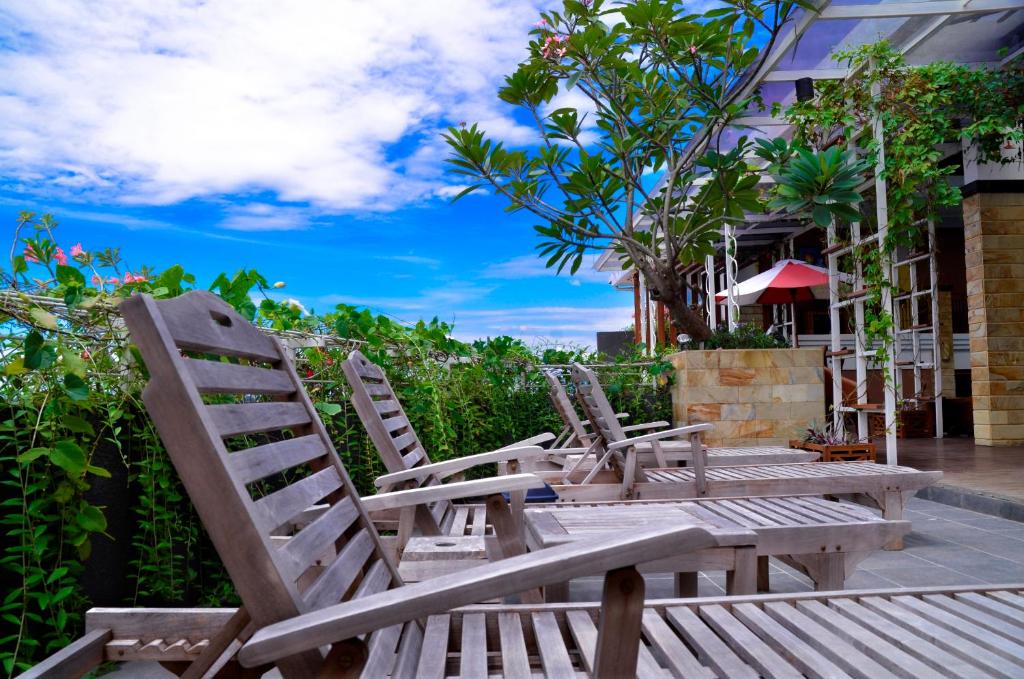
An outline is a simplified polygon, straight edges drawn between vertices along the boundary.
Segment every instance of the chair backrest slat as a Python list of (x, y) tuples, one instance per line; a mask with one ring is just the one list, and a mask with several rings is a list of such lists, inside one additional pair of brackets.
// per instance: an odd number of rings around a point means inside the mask
[[(142, 397), (183, 483), (247, 610), (258, 627), (348, 599), (371, 574), (366, 586), (381, 589), (402, 584), (365, 510), (284, 348), (211, 293), (198, 290), (168, 301), (156, 301), (145, 295), (135, 295), (121, 304), (122, 314), (151, 375)], [(278, 665), (286, 678), (314, 676), (323, 662), (319, 650), (285, 659)], [(308, 525), (294, 520), (315, 505), (327, 505), (327, 509)]]
[[(431, 463), (429, 458), (383, 370), (355, 349), (343, 363), (343, 371), (352, 390), (352, 403), (387, 469), (391, 473), (402, 471)], [(429, 507), (429, 515), (438, 523), (449, 510), (452, 503), (441, 501)], [(436, 476), (431, 475), (405, 485), (419, 487), (441, 483)], [(424, 512), (417, 512), (417, 522), (424, 520)], [(426, 527), (434, 533), (439, 526)]]
[(549, 396), (556, 410), (565, 424), (569, 427), (574, 436), (577, 446), (588, 447), (592, 445), (593, 438), (584, 425), (570, 399), (564, 385), (553, 371), (545, 370), (544, 374), (549, 386)]
[(196, 359), (187, 361), (185, 365), (197, 389), (203, 394), (224, 393), (242, 393), (263, 395), (288, 396), (294, 392), (294, 387), (288, 376), (280, 371), (260, 367)]
[(246, 403), (211, 405), (207, 407), (212, 421), (222, 437), (229, 437), (289, 429), (311, 424), (311, 417), (301, 403), (293, 402), (272, 402), (268, 403)]
[(248, 484), (325, 456), (328, 452), (318, 435), (313, 434), (306, 435), (265, 444), (229, 456), (229, 461), (233, 472), (240, 483)]

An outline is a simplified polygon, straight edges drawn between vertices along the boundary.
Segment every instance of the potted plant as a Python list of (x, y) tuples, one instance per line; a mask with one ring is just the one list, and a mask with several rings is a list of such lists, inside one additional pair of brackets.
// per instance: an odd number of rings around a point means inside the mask
[(876, 446), (869, 442), (860, 440), (845, 431), (838, 431), (831, 423), (823, 426), (819, 426), (812, 422), (802, 440), (791, 440), (789, 447), (819, 452), (821, 456), (820, 462), (865, 461), (876, 462)]

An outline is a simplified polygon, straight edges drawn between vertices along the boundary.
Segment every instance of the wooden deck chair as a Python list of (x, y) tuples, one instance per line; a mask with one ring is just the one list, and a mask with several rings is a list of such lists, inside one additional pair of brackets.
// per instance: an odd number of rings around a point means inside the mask
[[(700, 432), (712, 428), (710, 424), (695, 425), (629, 438), (622, 429), (593, 372), (582, 365), (573, 364), (572, 378), (581, 402), (591, 422), (595, 423), (609, 453), (625, 452), (620, 488), (613, 488), (608, 484), (558, 485), (553, 487), (563, 500), (662, 499), (714, 497), (782, 496), (807, 494), (820, 495), (842, 495), (873, 504), (881, 509), (885, 519), (901, 520), (907, 500), (919, 490), (935, 483), (942, 478), (942, 471), (920, 471), (913, 468), (864, 462), (843, 462), (707, 467), (704, 455), (694, 456), (692, 468), (642, 469), (637, 461), (637, 446), (672, 436), (689, 435), (693, 449), (700, 449)], [(889, 544), (891, 549), (901, 548), (902, 540)]]
[[(648, 531), (523, 555), (425, 583), (405, 586), (368, 515), (375, 508), (398, 507), (467, 495), (487, 495), (496, 520), (509, 520), (508, 508), (492, 480), (413, 489), (360, 499), (282, 345), (247, 322), (214, 294), (199, 290), (164, 302), (136, 294), (120, 306), (150, 375), (142, 397), (175, 467), (244, 605), (236, 610), (93, 609), (86, 614), (86, 635), (24, 675), (30, 677), (77, 677), (104, 661), (157, 660), (187, 677), (212, 677), (237, 660), (261, 672), (274, 664), (285, 678), (484, 675), (492, 664), (500, 675), (529, 676), (533, 662), (551, 675), (582, 668), (598, 676), (633, 676), (640, 653), (645, 588), (634, 564), (699, 549), (752, 544), (753, 533), (723, 531), (716, 535), (698, 528)], [(538, 606), (528, 612), (494, 606), (464, 618), (452, 608), (542, 586), (566, 576), (605, 573), (604, 613), (580, 622), (583, 635), (574, 640), (561, 635), (555, 609)], [(303, 511), (315, 505), (328, 505), (313, 522), (289, 536), (274, 535)], [(501, 479), (501, 487), (526, 488), (540, 483), (528, 474)], [(501, 655), (490, 658), (488, 635), (500, 629)], [(260, 433), (271, 440), (253, 447), (245, 437)]]
[[(706, 457), (708, 466), (739, 466), (744, 465), (812, 462), (820, 457), (819, 453), (774, 446), (732, 447), (708, 447)], [(589, 420), (580, 419), (560, 379), (551, 371), (544, 371), (549, 387), (549, 395), (556, 410), (565, 423), (565, 431), (573, 433), (567, 439), (582, 441), (581, 445), (590, 449), (594, 459), (599, 459), (604, 451), (600, 436), (593, 433)], [(654, 440), (637, 446), (638, 461), (642, 467), (656, 467), (679, 466), (675, 463), (693, 461), (689, 441), (669, 440)], [(628, 433), (650, 430), (662, 430), (671, 427), (668, 422), (659, 421), (641, 424), (620, 425), (623, 432)], [(592, 461), (573, 456), (563, 456), (572, 471), (592, 467)], [(615, 413), (620, 421), (629, 415), (624, 413)]]
[[(839, 589), (864, 558), (888, 543), (901, 538), (912, 529), (909, 522), (881, 520), (864, 507), (803, 497), (778, 497), (769, 502), (751, 501), (746, 504), (709, 500), (697, 505), (691, 502), (630, 503), (573, 503), (587, 508), (569, 516), (584, 516), (597, 512), (613, 526), (627, 526), (650, 517), (652, 512), (662, 512), (670, 524), (715, 525), (754, 531), (758, 536), (758, 587), (768, 590), (768, 557), (775, 556), (808, 575), (819, 589)], [(473, 458), (430, 464), (404, 419), (393, 422), (396, 398), (381, 370), (356, 351), (351, 354), (352, 364), (346, 366), (346, 376), (355, 376), (353, 391), (362, 407), (357, 409), (369, 431), (389, 432), (374, 438), (388, 472), (374, 482), (383, 491), (408, 484), (435, 485), (450, 473), (474, 464)], [(420, 580), (473, 565), (489, 557), (484, 537), (487, 513), (484, 506), (459, 504), (437, 513), (422, 512), (426, 535), (445, 535), (443, 547), (436, 540), (413, 538), (403, 545), (400, 573), (408, 579)], [(516, 511), (513, 526), (502, 530), (500, 553), (521, 553), (525, 546), (536, 548), (546, 543), (523, 530)], [(693, 592), (696, 570), (674, 570), (679, 593)], [(596, 465), (586, 476), (586, 483), (619, 482), (613, 471), (595, 475)], [(550, 601), (564, 599), (568, 588), (563, 584), (544, 591)], [(566, 472), (533, 472), (552, 483), (565, 483)], [(585, 430), (574, 443), (600, 445), (602, 438)], [(383, 415), (374, 405), (382, 401), (391, 403)], [(730, 571), (713, 563), (701, 569)], [(529, 505), (547, 510), (566, 505)], [(523, 544), (512, 539), (522, 534)], [(490, 461), (489, 453), (480, 459)]]
[[(343, 363), (343, 371), (352, 391), (351, 400), (356, 411), (390, 474), (380, 477), (378, 485), (385, 491), (401, 488), (436, 486), (447, 478), (478, 466), (496, 464), (502, 472), (535, 471), (534, 463), (546, 461), (553, 456), (582, 453), (584, 449), (566, 448), (555, 450), (542, 449), (538, 445), (556, 439), (552, 433), (544, 433), (493, 451), (465, 456), (438, 463), (432, 463), (383, 370), (355, 349)], [(479, 536), (485, 533), (486, 510), (483, 505), (456, 505), (442, 500), (432, 507), (422, 507), (417, 510), (415, 525), (422, 535)], [(518, 520), (527, 497), (525, 492), (513, 491), (510, 497), (513, 514)]]

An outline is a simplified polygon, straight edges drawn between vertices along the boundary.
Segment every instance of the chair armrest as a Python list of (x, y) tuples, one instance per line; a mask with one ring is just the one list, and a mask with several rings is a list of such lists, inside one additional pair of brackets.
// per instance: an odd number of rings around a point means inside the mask
[(713, 547), (757, 544), (753, 531), (740, 530), (711, 533), (702, 528), (689, 526), (667, 530), (657, 529), (577, 541), (498, 561), (342, 603), (285, 620), (259, 629), (240, 650), (238, 656), (243, 666), (254, 667), (294, 654), (470, 604), (572, 579)]
[(460, 498), (485, 496), (497, 493), (543, 487), (544, 483), (540, 478), (532, 474), (514, 474), (455, 483), (437, 485), (372, 495), (361, 498), (361, 502), (367, 512), (398, 508)]
[(554, 440), (556, 437), (552, 432), (545, 432), (544, 433), (516, 442), (503, 447), (498, 450), (502, 450), (508, 448), (516, 448), (530, 446), (537, 446)]
[[(620, 420), (624, 420), (630, 417), (630, 413), (621, 412), (623, 413), (616, 413), (615, 417)], [(585, 427), (589, 427), (591, 423), (589, 419), (581, 420), (581, 424)]]
[(433, 475), (443, 478), (476, 466), (515, 459), (520, 460), (533, 459), (548, 455), (549, 451), (538, 446), (510, 447), (497, 450), (414, 467), (409, 469), (380, 476), (374, 481), (375, 485), (379, 488), (414, 479), (419, 479), (426, 476)]
[(639, 443), (654, 441), (677, 436), (687, 435), (704, 431), (708, 431), (713, 429), (713, 425), (704, 423), (655, 432), (612, 443), (605, 446), (609, 450), (617, 450), (635, 445)]
[(653, 422), (623, 426), (622, 429), (625, 432), (639, 431), (647, 429), (659, 429), (669, 427), (671, 423), (664, 421), (655, 421)]

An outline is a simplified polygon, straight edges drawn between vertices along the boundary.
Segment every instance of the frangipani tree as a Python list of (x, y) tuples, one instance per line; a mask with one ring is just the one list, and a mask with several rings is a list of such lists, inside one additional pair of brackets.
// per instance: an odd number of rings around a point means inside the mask
[[(614, 247), (627, 263), (632, 263), (667, 306), (675, 326), (699, 341), (711, 334), (706, 323), (687, 303), (686, 283), (679, 269), (712, 254), (724, 224), (742, 222), (746, 213), (763, 213), (766, 199), (758, 188), (759, 176), (751, 161), (755, 145), (744, 136), (727, 150), (720, 143), (721, 133), (757, 101), (757, 92), (741, 97), (738, 86), (745, 74), (755, 71), (798, 6), (806, 7), (805, 0), (722, 0), (715, 9), (699, 14), (688, 13), (684, 4), (673, 0), (637, 0), (624, 4), (564, 0), (562, 11), (543, 13), (529, 45), (529, 56), (506, 81), (498, 95), (535, 125), (541, 143), (533, 149), (508, 148), (476, 125), (449, 128), (445, 138), (453, 151), (448, 161), (452, 171), (469, 177), (473, 184), (456, 198), (485, 186), (508, 199), (510, 211), (527, 210), (538, 218), (539, 250), (550, 266), (576, 273), (586, 252)], [(553, 107), (557, 94), (576, 90), (586, 98), (588, 107)]]

